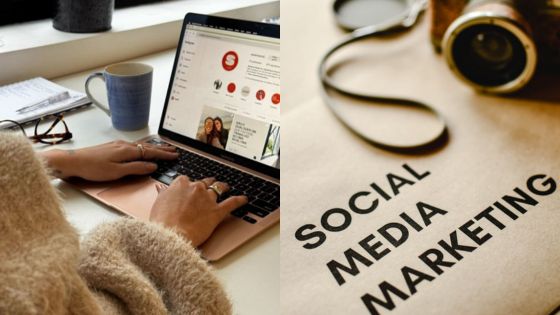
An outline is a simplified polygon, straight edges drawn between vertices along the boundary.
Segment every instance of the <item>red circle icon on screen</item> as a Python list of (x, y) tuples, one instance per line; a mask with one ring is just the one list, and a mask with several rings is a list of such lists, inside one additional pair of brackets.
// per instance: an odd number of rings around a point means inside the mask
[(223, 68), (227, 71), (231, 71), (236, 68), (238, 64), (239, 58), (236, 52), (234, 51), (229, 51), (224, 54), (224, 55), (222, 59), (222, 64)]
[(229, 83), (227, 87), (227, 89), (229, 93), (233, 93), (236, 89), (236, 85), (233, 83)]
[(265, 97), (265, 91), (263, 90), (258, 90), (256, 93), (256, 97), (258, 101), (259, 99), (259, 101), (264, 99)]
[(271, 100), (273, 104), (279, 104), (280, 102), (280, 94), (278, 93), (276, 93), (272, 95)]

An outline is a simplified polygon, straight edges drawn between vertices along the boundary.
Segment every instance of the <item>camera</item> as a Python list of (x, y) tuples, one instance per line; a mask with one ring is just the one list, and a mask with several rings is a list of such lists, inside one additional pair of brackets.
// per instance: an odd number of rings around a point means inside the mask
[(514, 92), (527, 84), (533, 76), (537, 67), (547, 70), (560, 69), (560, 0), (431, 0), (432, 13), (431, 36), (434, 47), (443, 54), (451, 70), (466, 83), (483, 92), (498, 93)]

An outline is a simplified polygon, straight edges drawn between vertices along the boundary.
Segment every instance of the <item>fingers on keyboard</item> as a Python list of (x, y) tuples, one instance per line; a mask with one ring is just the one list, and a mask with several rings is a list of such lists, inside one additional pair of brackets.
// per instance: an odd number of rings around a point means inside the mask
[[(167, 185), (168, 185), (177, 177), (181, 175), (186, 175), (193, 181), (199, 180), (209, 177), (214, 177), (216, 180), (228, 183), (231, 187), (230, 191), (223, 194), (218, 200), (220, 202), (231, 196), (246, 195), (249, 203), (231, 212), (232, 215), (251, 224), (257, 223), (259, 219), (265, 217), (279, 208), (280, 197), (280, 190), (279, 185), (262, 179), (194, 153), (177, 148), (180, 157), (174, 161), (157, 161), (158, 165), (158, 169), (152, 174), (153, 178)], [(159, 139), (152, 139), (152, 144), (165, 143)]]

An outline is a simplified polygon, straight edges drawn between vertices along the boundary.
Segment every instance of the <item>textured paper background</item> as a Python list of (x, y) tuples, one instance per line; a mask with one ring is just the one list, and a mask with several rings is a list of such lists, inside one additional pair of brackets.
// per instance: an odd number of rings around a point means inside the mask
[[(313, 77), (321, 50), (340, 37), (340, 31), (333, 29), (329, 15), (329, 1), (315, 1), (299, 5), (290, 0), (283, 0), (283, 71), (284, 101), (291, 108), (282, 115), (283, 143), (281, 253), (282, 313), (287, 314), (369, 314), (359, 297), (367, 292), (379, 297), (378, 284), (385, 280), (408, 292), (399, 270), (405, 265), (424, 271), (428, 270), (416, 256), (430, 248), (436, 248), (440, 239), (449, 239), (449, 233), (517, 187), (524, 189), (527, 178), (538, 173), (551, 175), (560, 185), (560, 104), (553, 100), (560, 95), (558, 80), (535, 92), (550, 101), (478, 95), (451, 74), (441, 57), (434, 53), (429, 42), (427, 19), (409, 34), (391, 39), (372, 40), (344, 51), (340, 56), (356, 55), (358, 59), (349, 63), (336, 75), (340, 82), (362, 91), (412, 97), (428, 102), (439, 109), (447, 119), (450, 129), (450, 141), (444, 149), (429, 155), (409, 156), (388, 153), (369, 146), (342, 127), (322, 103)], [(390, 312), (378, 307), (382, 314), (547, 314), (560, 303), (560, 187), (554, 194), (536, 198), (541, 202), (515, 221), (496, 214), (507, 227), (501, 231), (484, 220), (479, 224), (494, 237), (430, 282), (418, 284), (418, 292), (405, 301), (395, 298), (396, 308)], [(371, 233), (379, 237), (376, 230), (386, 223), (396, 221), (403, 210), (418, 219), (415, 203), (423, 201), (450, 211), (446, 216), (435, 216), (432, 225), (421, 232), (412, 231), (407, 242), (370, 267), (361, 266), (359, 275), (347, 278), (347, 283), (339, 287), (325, 266), (332, 259), (344, 262), (343, 251), (350, 247), (362, 252), (357, 243)], [(412, 186), (403, 187), (400, 194), (388, 202), (383, 201), (373, 213), (362, 215), (352, 214), (351, 226), (342, 232), (327, 233), (327, 241), (317, 249), (307, 250), (294, 237), (295, 231), (304, 224), (320, 225), (320, 216), (329, 209), (337, 207), (348, 209), (348, 199), (355, 192), (368, 189), (373, 181), (388, 190), (385, 173), (402, 174), (403, 162), (420, 171), (429, 170), (431, 175)], [(385, 109), (372, 109), (355, 106), (347, 109), (350, 114), (372, 125), (386, 124), (389, 117), (398, 125), (394, 135), (406, 127), (418, 134), (427, 130), (409, 123), (412, 115)], [(316, 16), (316, 23), (297, 29), (291, 19)]]

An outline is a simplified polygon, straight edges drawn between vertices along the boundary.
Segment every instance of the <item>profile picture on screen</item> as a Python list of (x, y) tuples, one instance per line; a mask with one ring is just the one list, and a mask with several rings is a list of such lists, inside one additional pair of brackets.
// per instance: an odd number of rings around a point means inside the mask
[(233, 114), (219, 109), (208, 106), (205, 106), (202, 113), (197, 134), (196, 139), (204, 143), (209, 144), (215, 147), (222, 149), (226, 148), (229, 136), (229, 132), (233, 119)]
[(221, 89), (222, 85), (222, 81), (218, 79), (216, 79), (213, 84), (214, 85), (214, 89), (217, 90)]

